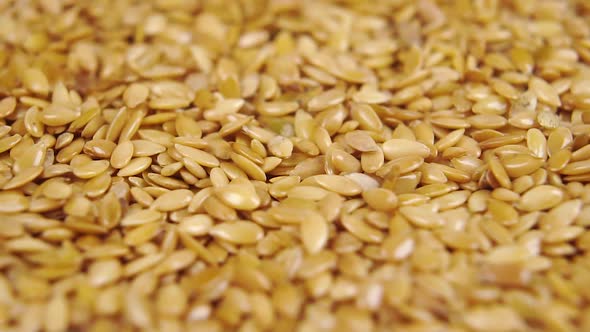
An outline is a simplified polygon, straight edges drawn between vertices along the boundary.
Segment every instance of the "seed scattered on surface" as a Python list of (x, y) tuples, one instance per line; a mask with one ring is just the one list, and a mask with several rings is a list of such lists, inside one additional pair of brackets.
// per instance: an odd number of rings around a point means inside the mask
[(544, 1), (222, 1), (43, 1), (10, 1), (0, 7), (0, 239), (0, 331), (390, 331), (589, 331), (590, 169), (590, 4), (583, 0)]

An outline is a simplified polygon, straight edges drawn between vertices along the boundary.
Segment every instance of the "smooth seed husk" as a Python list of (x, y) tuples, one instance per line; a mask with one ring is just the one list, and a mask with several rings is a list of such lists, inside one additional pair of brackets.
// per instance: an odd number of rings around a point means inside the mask
[(230, 0), (79, 1), (5, 1), (0, 7), (0, 248), (0, 331), (229, 331), (252, 332), (279, 331), (589, 331), (590, 186), (590, 4), (583, 0), (541, 1), (294, 1)]

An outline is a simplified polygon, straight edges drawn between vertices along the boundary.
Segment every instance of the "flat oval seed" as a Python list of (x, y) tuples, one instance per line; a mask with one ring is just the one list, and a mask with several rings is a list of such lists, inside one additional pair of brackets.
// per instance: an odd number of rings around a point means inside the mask
[(123, 95), (123, 99), (126, 105), (130, 108), (134, 108), (146, 101), (149, 95), (149, 90), (144, 84), (138, 83), (134, 83), (128, 86)]
[(10, 136), (1, 138), (0, 141), (0, 153), (4, 152), (9, 150), (15, 146), (21, 141), (22, 137), (21, 135), (17, 134)]
[(21, 192), (3, 191), (0, 194), (0, 212), (5, 213), (12, 213), (21, 212), (27, 210), (29, 206), (29, 201)]
[(161, 229), (161, 225), (158, 221), (153, 223), (150, 223), (141, 225), (126, 233), (124, 237), (124, 243), (130, 246), (138, 246), (143, 244), (149, 241), (155, 237), (160, 233)]
[(352, 131), (345, 134), (345, 140), (348, 145), (354, 149), (362, 152), (375, 151), (378, 147), (373, 138), (366, 132), (356, 130), (358, 131)]
[(49, 83), (47, 78), (45, 74), (40, 70), (36, 68), (27, 68), (23, 73), (23, 82), (26, 88), (32, 92), (40, 95), (45, 96), (49, 93)]
[(224, 222), (216, 225), (210, 230), (209, 234), (213, 236), (232, 243), (239, 244), (253, 244), (262, 239), (264, 233), (262, 227), (251, 221), (236, 221), (234, 222)]
[(119, 169), (123, 168), (128, 165), (132, 158), (134, 153), (134, 144), (130, 141), (126, 141), (117, 145), (114, 149), (111, 155), (110, 160), (111, 166), (114, 168)]
[[(568, 175), (579, 175), (584, 174), (590, 172), (590, 160), (586, 160), (584, 161), (580, 161), (567, 164), (560, 172), (561, 174)], [(559, 167), (563, 166), (563, 163), (557, 161), (562, 161), (569, 160), (571, 156), (571, 152), (567, 157), (564, 155), (563, 158), (556, 158), (552, 163), (550, 158), (550, 164), (554, 169), (560, 168)], [(560, 151), (565, 151), (564, 149)], [(558, 152), (556, 155), (560, 153)]]
[(196, 257), (196, 253), (191, 250), (186, 249), (182, 250), (178, 250), (172, 253), (159, 264), (155, 267), (154, 272), (156, 275), (160, 275), (172, 273), (183, 269), (193, 263)]
[(140, 157), (133, 159), (124, 167), (120, 169), (117, 175), (121, 177), (127, 177), (139, 174), (147, 169), (152, 163), (152, 158), (148, 157)]
[(219, 160), (213, 155), (204, 151), (194, 148), (178, 144), (175, 144), (174, 147), (183, 157), (189, 158), (193, 160), (199, 164), (206, 167), (219, 167)]
[(135, 226), (148, 223), (154, 222), (160, 220), (162, 214), (156, 211), (152, 210), (139, 210), (131, 213), (125, 216), (121, 221), (121, 226)]
[(156, 199), (152, 205), (152, 209), (153, 208), (160, 211), (170, 211), (179, 210), (184, 208), (188, 206), (192, 199), (194, 195), (192, 191), (185, 189), (179, 189), (167, 192), (163, 194)]
[(312, 213), (307, 217), (302, 219), (300, 226), (300, 229), (302, 241), (305, 248), (310, 254), (314, 254), (320, 252), (325, 246), (327, 242), (329, 234), (329, 229), (328, 224), (323, 216), (318, 213)]
[(529, 83), (529, 88), (535, 93), (539, 100), (549, 105), (557, 107), (561, 106), (561, 101), (556, 89), (544, 80), (540, 78), (536, 77), (532, 77)]
[(258, 105), (258, 111), (263, 115), (276, 117), (280, 116), (284, 116), (295, 112), (299, 108), (299, 104), (296, 102), (266, 102)]
[(354, 181), (348, 178), (343, 176), (333, 175), (317, 175), (312, 178), (321, 186), (326, 189), (337, 193), (346, 196), (354, 196), (362, 192), (362, 187)]
[(507, 174), (512, 178), (517, 178), (524, 175), (528, 175), (532, 173), (538, 169), (543, 166), (544, 162), (542, 159), (531, 157), (533, 156), (522, 154), (516, 154), (514, 155), (510, 155), (502, 159), (501, 161)]
[(108, 169), (110, 165), (109, 161), (105, 160), (94, 160), (92, 161), (83, 162), (80, 164), (72, 165), (73, 169), (73, 172), (75, 176), (81, 179), (89, 179), (94, 177), (104, 172)]
[(430, 149), (424, 144), (419, 142), (406, 139), (391, 139), (383, 143), (383, 152), (387, 160), (392, 160), (400, 157), (411, 156), (418, 156), (422, 158), (427, 158), (430, 154)]
[(55, 332), (66, 331), (68, 327), (69, 323), (70, 315), (70, 311), (68, 303), (67, 298), (61, 294), (59, 294), (52, 297), (47, 304), (46, 312), (45, 313), (44, 330), (48, 332)]
[(23, 153), (19, 154), (12, 166), (15, 173), (18, 173), (24, 169), (31, 167), (41, 166), (45, 160), (47, 156), (47, 147), (41, 143), (36, 144), (27, 148)]
[(10, 97), (6, 97), (1, 100), (0, 101), (0, 118), (4, 118), (8, 116), (13, 113), (16, 108), (17, 102), (15, 97), (9, 96)]
[(233, 162), (243, 171), (250, 177), (255, 180), (262, 181), (266, 181), (266, 175), (264, 171), (257, 165), (249, 159), (237, 153), (231, 152), (230, 156)]
[(83, 149), (84, 153), (92, 157), (105, 159), (110, 158), (111, 155), (116, 146), (114, 142), (102, 139), (92, 139), (94, 140), (87, 141)]
[(246, 210), (251, 211), (256, 209), (262, 203), (256, 192), (255, 188), (250, 184), (240, 184), (232, 183), (216, 189), (215, 194), (222, 202), (231, 207), (238, 210)]
[(544, 159), (547, 157), (547, 141), (543, 133), (539, 129), (534, 128), (527, 130), (527, 146), (536, 157)]
[(512, 184), (510, 179), (505, 169), (498, 159), (496, 158), (491, 158), (489, 162), (488, 161), (488, 166), (490, 170), (498, 182), (504, 187), (508, 189), (511, 189)]
[[(547, 169), (554, 172), (558, 172), (562, 170), (567, 166), (570, 161), (572, 155), (571, 150), (565, 149), (557, 152), (552, 155), (547, 162)], [(566, 174), (567, 170), (563, 173)]]
[(20, 187), (32, 181), (40, 175), (43, 171), (43, 166), (38, 166), (36, 167), (31, 167), (23, 170), (14, 177), (3, 186), (4, 190), (12, 189)]
[(72, 186), (61, 181), (50, 181), (43, 189), (43, 195), (48, 198), (57, 200), (66, 199), (70, 197), (72, 193)]
[(541, 185), (536, 187), (535, 187), (523, 194), (519, 203), (519, 209), (530, 212), (531, 211), (537, 211), (549, 209), (557, 205), (562, 201), (564, 194), (562, 190), (556, 187), (549, 185)]
[(399, 212), (411, 222), (419, 227), (430, 228), (435, 228), (444, 225), (444, 219), (438, 214), (428, 209), (418, 206), (404, 206), (399, 209)]
[(365, 242), (372, 243), (379, 243), (383, 241), (384, 235), (381, 231), (374, 228), (367, 223), (358, 215), (346, 215), (341, 217), (341, 222), (344, 227), (353, 235), (359, 239)]
[(391, 191), (384, 188), (376, 188), (367, 190), (362, 193), (363, 198), (371, 208), (381, 211), (390, 211), (397, 207), (398, 203), (398, 199), (394, 192)]
[(44, 124), (50, 126), (62, 126), (68, 124), (78, 118), (78, 113), (75, 111), (66, 107), (59, 105), (55, 105), (50, 105), (40, 113), (40, 121)]
[(164, 145), (148, 140), (134, 140), (130, 142), (133, 144), (133, 157), (147, 157), (151, 156), (156, 155), (165, 151), (166, 151), (166, 147)]
[(82, 189), (84, 193), (87, 197), (93, 198), (98, 197), (106, 193), (110, 187), (112, 182), (111, 176), (108, 171), (100, 174), (91, 179), (83, 185)]
[(208, 234), (213, 225), (213, 219), (209, 215), (203, 214), (198, 214), (183, 218), (179, 224), (179, 231), (186, 233), (192, 236), (202, 236)]
[(92, 286), (97, 287), (102, 287), (113, 283), (117, 281), (122, 275), (123, 269), (121, 264), (119, 260), (115, 259), (107, 259), (93, 262), (88, 268), (89, 281)]

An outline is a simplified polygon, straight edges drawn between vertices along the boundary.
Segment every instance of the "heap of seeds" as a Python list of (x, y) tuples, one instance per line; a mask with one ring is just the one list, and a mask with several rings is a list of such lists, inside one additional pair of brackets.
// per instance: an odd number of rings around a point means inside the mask
[(386, 332), (590, 331), (590, 1), (584, 0), (150, 0), (0, 0), (0, 331), (16, 332), (208, 331)]

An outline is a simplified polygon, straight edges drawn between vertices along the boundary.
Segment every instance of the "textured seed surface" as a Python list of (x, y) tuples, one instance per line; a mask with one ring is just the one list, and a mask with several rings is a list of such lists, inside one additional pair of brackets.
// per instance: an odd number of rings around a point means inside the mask
[(374, 1), (290, 0), (8, 1), (0, 3), (0, 331), (95, 332), (126, 331), (241, 331), (384, 331), (557, 332), (590, 331), (590, 2), (583, 0), (494, 1), (390, 0)]

